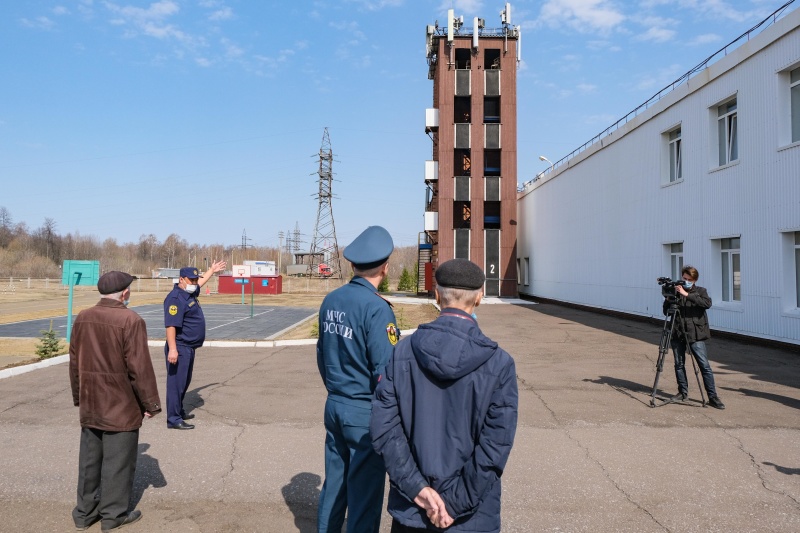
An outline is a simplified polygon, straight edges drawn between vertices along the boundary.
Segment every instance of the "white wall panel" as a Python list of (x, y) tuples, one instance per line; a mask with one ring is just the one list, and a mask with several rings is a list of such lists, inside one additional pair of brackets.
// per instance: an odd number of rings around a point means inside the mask
[[(527, 186), (519, 196), (518, 257), (530, 257), (532, 275), (528, 286), (520, 285), (520, 292), (534, 296), (660, 318), (662, 297), (655, 278), (670, 275), (669, 259), (663, 248), (665, 243), (684, 242), (684, 262), (700, 269), (700, 285), (708, 288), (715, 304), (709, 312), (712, 328), (800, 344), (800, 309), (787, 307), (786, 301), (797, 299), (788, 293), (786, 252), (781, 232), (800, 230), (800, 143), (786, 147), (779, 146), (778, 114), (788, 112), (776, 95), (786, 88), (777, 72), (800, 63), (800, 10), (796, 10), (663, 98), (657, 104), (541, 179)], [(717, 103), (733, 95), (737, 97), (739, 161), (717, 169), (715, 140)], [(742, 301), (722, 303), (720, 259), (714, 239), (741, 235)], [(669, 185), (662, 181), (663, 133), (681, 126), (683, 179)]]

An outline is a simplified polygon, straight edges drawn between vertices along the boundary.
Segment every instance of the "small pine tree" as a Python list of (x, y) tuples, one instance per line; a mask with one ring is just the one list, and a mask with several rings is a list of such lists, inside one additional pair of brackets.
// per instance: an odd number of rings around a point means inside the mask
[(387, 274), (380, 283), (377, 290), (381, 293), (385, 293), (389, 292), (390, 289), (389, 284), (389, 278)]
[(397, 289), (400, 291), (414, 291), (413, 279), (411, 275), (408, 270), (404, 267), (401, 274)]
[(43, 359), (51, 358), (54, 356), (59, 354), (63, 349), (57, 336), (58, 335), (57, 331), (53, 330), (51, 319), (49, 330), (41, 330), (42, 336), (36, 349), (36, 354)]

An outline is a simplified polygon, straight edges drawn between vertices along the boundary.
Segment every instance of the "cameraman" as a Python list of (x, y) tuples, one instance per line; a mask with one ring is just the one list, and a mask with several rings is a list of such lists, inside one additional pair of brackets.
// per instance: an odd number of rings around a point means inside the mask
[[(681, 273), (684, 284), (676, 284), (674, 297), (681, 313), (685, 338), (678, 334), (674, 335), (671, 340), (675, 363), (675, 371), (679, 392), (670, 399), (674, 401), (687, 399), (688, 385), (685, 368), (685, 354), (688, 343), (702, 374), (704, 385), (708, 395), (708, 405), (718, 409), (725, 409), (724, 405), (716, 393), (714, 377), (707, 357), (705, 341), (710, 338), (710, 332), (706, 310), (712, 306), (712, 301), (705, 288), (699, 286), (695, 284), (699, 277), (699, 273), (696, 268), (688, 265), (682, 268)], [(666, 298), (663, 305), (664, 315), (669, 307), (669, 295), (665, 287), (661, 292)]]

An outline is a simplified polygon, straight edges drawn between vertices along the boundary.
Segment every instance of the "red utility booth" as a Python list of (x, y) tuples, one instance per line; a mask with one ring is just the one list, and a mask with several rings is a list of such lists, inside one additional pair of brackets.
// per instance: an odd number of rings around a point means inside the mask
[[(230, 275), (221, 275), (219, 278), (219, 288), (218, 292), (221, 294), (241, 294), (244, 286), (244, 294), (247, 295), (252, 293), (261, 295), (265, 294), (269, 294), (273, 295), (282, 294), (282, 276), (252, 276), (249, 278), (235, 278)], [(243, 279), (248, 281), (248, 283), (242, 284)]]

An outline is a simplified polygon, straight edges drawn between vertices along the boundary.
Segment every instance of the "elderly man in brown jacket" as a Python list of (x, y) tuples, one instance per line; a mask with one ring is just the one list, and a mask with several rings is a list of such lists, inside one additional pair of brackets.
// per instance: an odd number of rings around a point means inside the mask
[(77, 494), (77, 504), (72, 513), (77, 530), (84, 530), (100, 520), (102, 531), (114, 530), (141, 519), (141, 511), (127, 512), (133, 483), (137, 457), (138, 435), (144, 417), (150, 417), (161, 411), (157, 385), (148, 347), (145, 322), (138, 314), (127, 308), (133, 276), (123, 272), (113, 271), (100, 276), (97, 287), (102, 297), (96, 305), (81, 312), (75, 320), (71, 336), (69, 372), (74, 404), (79, 407), (81, 432)]

